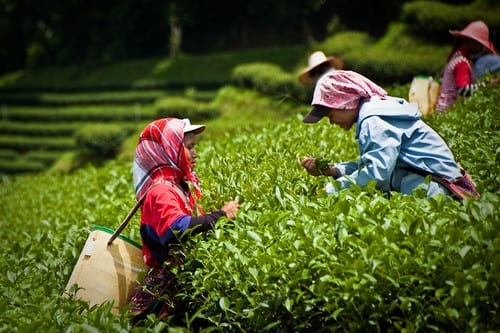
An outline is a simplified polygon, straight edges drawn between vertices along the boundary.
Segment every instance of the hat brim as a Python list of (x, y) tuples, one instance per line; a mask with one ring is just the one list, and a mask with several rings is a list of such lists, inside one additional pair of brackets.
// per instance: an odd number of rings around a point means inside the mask
[(332, 68), (339, 70), (343, 68), (343, 61), (339, 58), (333, 56), (329, 56), (323, 61), (322, 62), (312, 66), (309, 66), (304, 69), (300, 72), (298, 77), (299, 81), (305, 84), (313, 84), (315, 81), (311, 78), (310, 73), (311, 71), (320, 66), (326, 63), (329, 63)]
[(184, 127), (184, 132), (185, 134), (190, 133), (199, 134), (203, 132), (205, 130), (206, 126), (204, 125), (189, 125)]
[(481, 44), (482, 45), (491, 52), (491, 53), (496, 54), (496, 52), (494, 46), (492, 42), (481, 39), (476, 38), (467, 34), (463, 34), (461, 31), (455, 30), (449, 30), (449, 33), (455, 37), (460, 38), (464, 38), (471, 39)]
[(329, 110), (329, 108), (324, 106), (319, 105), (315, 105), (308, 115), (304, 117), (303, 122), (306, 123), (315, 123), (319, 121), (324, 117), (326, 116)]

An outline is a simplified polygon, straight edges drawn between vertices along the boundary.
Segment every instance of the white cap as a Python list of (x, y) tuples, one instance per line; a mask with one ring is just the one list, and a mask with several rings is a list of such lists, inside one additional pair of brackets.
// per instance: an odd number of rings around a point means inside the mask
[(181, 120), (184, 122), (184, 130), (183, 128), (184, 133), (189, 133), (194, 132), (194, 134), (199, 134), (205, 130), (205, 125), (193, 125), (188, 118), (185, 118)]

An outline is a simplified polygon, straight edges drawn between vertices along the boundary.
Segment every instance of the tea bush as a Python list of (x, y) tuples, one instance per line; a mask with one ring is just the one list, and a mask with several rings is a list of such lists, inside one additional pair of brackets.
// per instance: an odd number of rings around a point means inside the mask
[[(130, 164), (109, 163), (101, 168), (88, 166), (71, 174), (57, 177), (47, 174), (1, 178), (0, 191), (0, 227), (2, 231), (0, 266), (0, 331), (137, 332), (252, 332), (256, 331), (287, 332), (426, 332), (430, 331), (485, 332), (499, 330), (500, 275), (499, 164), (498, 110), (500, 91), (488, 88), (444, 114), (430, 118), (429, 122), (448, 141), (460, 163), (469, 171), (481, 192), (480, 200), (450, 201), (442, 197), (428, 199), (420, 191), (411, 196), (394, 193), (389, 197), (372, 188), (362, 189), (354, 187), (327, 197), (322, 191), (326, 178), (308, 176), (297, 160), (304, 155), (322, 156), (333, 161), (357, 159), (357, 146), (352, 131), (347, 132), (324, 121), (314, 125), (303, 124), (299, 113), (281, 121), (274, 121), (261, 128), (203, 140), (199, 143), (197, 169), (204, 195), (200, 202), (207, 212), (217, 208), (226, 200), (238, 198), (242, 207), (235, 221), (222, 219), (211, 233), (194, 235), (185, 245), (187, 260), (178, 277), (182, 292), (178, 294), (176, 312), (161, 322), (151, 315), (143, 327), (131, 327), (125, 309), (114, 317), (109, 303), (90, 308), (85, 302), (63, 296), (64, 288), (92, 226), (99, 225), (116, 228), (134, 203)], [(137, 215), (123, 233), (136, 241), (140, 239)], [(272, 111), (273, 104), (261, 105)], [(212, 130), (208, 122), (206, 133)]]
[(168, 97), (164, 98), (160, 98), (155, 102), (154, 107), (156, 110), (156, 117), (159, 118), (171, 117), (184, 118), (188, 118), (192, 121), (202, 121), (214, 118), (219, 115), (220, 111), (209, 103), (200, 102), (184, 97)]
[(126, 138), (129, 133), (126, 129), (118, 125), (112, 124), (96, 124), (85, 126), (76, 131), (74, 136), (76, 148), (84, 152), (107, 157), (112, 157), (117, 153), (122, 143)]
[(231, 80), (236, 86), (253, 89), (259, 92), (266, 95), (272, 96), (279, 99), (290, 99), (302, 102), (307, 102), (309, 98), (309, 91), (298, 82), (297, 76), (293, 73), (283, 71), (277, 64), (257, 62), (238, 65), (233, 71)]

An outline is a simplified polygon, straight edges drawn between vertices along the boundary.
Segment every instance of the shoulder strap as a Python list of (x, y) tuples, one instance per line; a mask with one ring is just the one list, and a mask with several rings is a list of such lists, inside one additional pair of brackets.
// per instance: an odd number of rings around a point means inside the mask
[(112, 243), (128, 224), (132, 218), (144, 201), (146, 196), (151, 189), (158, 184), (160, 184), (160, 182), (155, 182), (148, 188), (144, 194), (140, 197), (132, 208), (128, 213), (120, 225), (115, 231), (108, 241), (107, 244), (108, 246), (112, 244)]

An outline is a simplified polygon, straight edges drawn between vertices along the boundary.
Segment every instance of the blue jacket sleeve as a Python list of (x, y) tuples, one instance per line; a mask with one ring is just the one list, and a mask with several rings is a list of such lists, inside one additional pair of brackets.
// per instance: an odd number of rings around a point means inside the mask
[(357, 170), (348, 175), (336, 179), (340, 182), (341, 188), (348, 188), (353, 182), (361, 186), (366, 186), (369, 181), (373, 180), (377, 182), (377, 187), (383, 190), (390, 190), (390, 179), (397, 162), (401, 146), (401, 131), (396, 127), (377, 116), (373, 116), (364, 120), (360, 127), (358, 138), (359, 142), (360, 158)]

